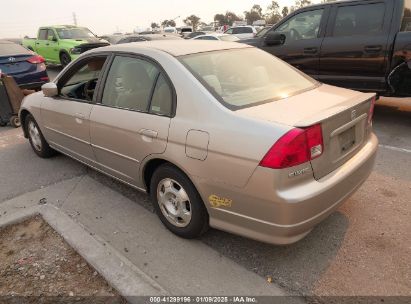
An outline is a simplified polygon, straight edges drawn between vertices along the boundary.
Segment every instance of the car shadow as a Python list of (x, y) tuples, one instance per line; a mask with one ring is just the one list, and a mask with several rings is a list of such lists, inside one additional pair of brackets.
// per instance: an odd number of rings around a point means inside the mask
[[(294, 295), (310, 295), (312, 287), (317, 281), (322, 272), (327, 268), (336, 255), (340, 248), (349, 224), (348, 219), (343, 213), (337, 211), (313, 229), (313, 231), (302, 240), (294, 244), (286, 246), (276, 246), (252, 240), (214, 229), (211, 229), (200, 238), (202, 242), (216, 250), (220, 255), (228, 258), (249, 270), (263, 277), (271, 277), (275, 283), (283, 287)], [(146, 209), (154, 213), (154, 209), (149, 196), (92, 169), (88, 169), (88, 175), (103, 184), (120, 193), (131, 200), (138, 203)]]
[(234, 261), (247, 269), (267, 278), (271, 277), (275, 283), (283, 287), (294, 295), (310, 295), (312, 288), (320, 276), (328, 267), (338, 252), (344, 238), (348, 225), (348, 219), (342, 212), (335, 212), (324, 221), (314, 228), (314, 230), (302, 240), (294, 244), (285, 246), (279, 246), (267, 244), (213, 229), (204, 235), (201, 240), (208, 245), (224, 256)]

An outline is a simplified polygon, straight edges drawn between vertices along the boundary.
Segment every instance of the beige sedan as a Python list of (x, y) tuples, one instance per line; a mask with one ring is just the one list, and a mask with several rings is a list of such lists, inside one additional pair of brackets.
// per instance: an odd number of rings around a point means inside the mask
[(64, 69), (54, 82), (44, 85), (42, 91), (25, 98), (20, 113), (23, 129), (35, 153), (41, 157), (50, 157), (58, 151), (150, 195), (161, 220), (168, 229), (182, 237), (193, 239), (212, 227), (269, 243), (286, 244), (295, 242), (307, 235), (313, 227), (335, 210), (366, 180), (373, 168), (378, 142), (372, 130), (372, 119), (375, 95), (362, 93), (321, 84), (265, 52), (243, 44), (213, 41), (158, 41), (119, 45), (95, 49), (84, 54)]

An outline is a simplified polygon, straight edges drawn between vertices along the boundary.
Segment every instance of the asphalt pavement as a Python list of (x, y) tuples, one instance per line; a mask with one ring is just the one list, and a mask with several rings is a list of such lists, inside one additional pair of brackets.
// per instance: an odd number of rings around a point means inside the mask
[[(262, 279), (260, 284), (265, 284), (268, 277), (290, 294), (311, 295), (372, 295), (383, 296), (404, 295), (411, 296), (411, 220), (411, 100), (384, 99), (378, 103), (375, 113), (374, 128), (380, 142), (379, 151), (375, 168), (369, 179), (340, 209), (319, 225), (303, 240), (291, 246), (276, 246), (264, 244), (212, 229), (198, 241), (179, 243), (185, 250), (175, 251), (172, 246), (176, 237), (163, 230), (159, 242), (154, 237), (148, 244), (138, 237), (114, 240), (112, 245), (124, 251), (124, 242), (132, 243), (127, 254), (132, 256), (134, 250), (137, 257), (142, 257), (141, 248), (157, 248), (158, 252), (166, 252), (171, 249), (180, 256), (167, 259), (167, 255), (154, 254), (149, 264), (153, 264), (152, 272), (148, 271), (153, 279), (171, 283), (178, 269), (168, 272), (166, 267), (176, 261), (183, 265), (185, 258), (191, 263), (195, 263), (194, 255), (204, 258), (200, 253), (199, 248), (215, 253), (215, 259), (207, 259), (208, 264), (212, 265), (217, 257), (223, 258), (248, 273), (253, 273)], [(75, 212), (76, 201), (82, 201), (82, 207), (93, 201), (88, 208), (89, 218), (95, 214), (97, 220), (101, 213), (98, 209), (98, 197), (103, 200), (102, 193), (116, 193), (125, 200), (121, 206), (115, 200), (111, 211), (106, 200), (103, 205), (106, 212), (114, 212), (124, 223), (117, 236), (126, 235), (135, 229), (141, 229), (143, 223), (146, 231), (158, 231), (161, 224), (155, 216), (139, 217), (140, 207), (150, 214), (153, 210), (147, 196), (90, 169), (62, 155), (46, 160), (39, 159), (32, 151), (28, 143), (22, 138), (20, 130), (0, 127), (0, 166), (3, 177), (0, 187), (0, 206), (7, 200), (75, 178), (85, 179), (93, 188), (81, 187), (72, 191), (76, 195), (70, 212)], [(181, 283), (191, 287), (192, 292), (197, 286), (183, 280), (202, 281), (211, 273), (200, 267), (188, 274), (181, 270)], [(113, 233), (106, 230), (113, 223), (93, 221), (87, 225), (100, 232), (103, 238), (109, 238)], [(49, 72), (51, 78), (58, 74), (59, 69), (51, 68)], [(114, 207), (128, 208), (128, 212), (122, 212)], [(226, 276), (224, 280), (229, 281), (231, 276)], [(137, 204), (138, 208), (129, 204)]]

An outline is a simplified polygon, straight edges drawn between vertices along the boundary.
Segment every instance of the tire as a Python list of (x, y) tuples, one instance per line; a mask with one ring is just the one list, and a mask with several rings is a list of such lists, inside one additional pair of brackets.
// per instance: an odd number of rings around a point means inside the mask
[(60, 62), (63, 67), (67, 66), (71, 61), (71, 58), (69, 54), (65, 52), (62, 52), (60, 55)]
[(19, 128), (21, 126), (21, 122), (19, 117), (17, 116), (12, 116), (10, 119), (10, 125), (15, 128)]
[(25, 129), (28, 135), (29, 141), (33, 150), (39, 157), (44, 158), (49, 158), (55, 155), (56, 151), (51, 148), (46, 141), (39, 127), (34, 118), (31, 114), (28, 114), (25, 119)]
[(209, 226), (209, 216), (202, 200), (194, 185), (185, 174), (175, 167), (170, 164), (164, 164), (157, 168), (152, 177), (150, 183), (150, 196), (157, 214), (164, 225), (172, 232), (178, 236), (189, 239), (196, 238), (206, 232)]

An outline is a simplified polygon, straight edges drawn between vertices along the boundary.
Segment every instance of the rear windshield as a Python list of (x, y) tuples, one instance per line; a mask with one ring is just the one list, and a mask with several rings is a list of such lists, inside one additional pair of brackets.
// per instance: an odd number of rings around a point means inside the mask
[(405, 0), (404, 3), (404, 13), (401, 30), (402, 31), (410, 32), (411, 30), (411, 0)]
[(4, 43), (0, 42), (0, 57), (3, 56), (10, 56), (21, 55), (30, 54), (31, 52), (27, 50), (27, 49), (20, 45), (12, 43)]
[(235, 49), (193, 54), (180, 57), (182, 62), (193, 74), (223, 105), (232, 110), (240, 109), (282, 99), (316, 87), (319, 84), (314, 80), (290, 66), (284, 62), (264, 51), (254, 48), (245, 48), (243, 49)]

